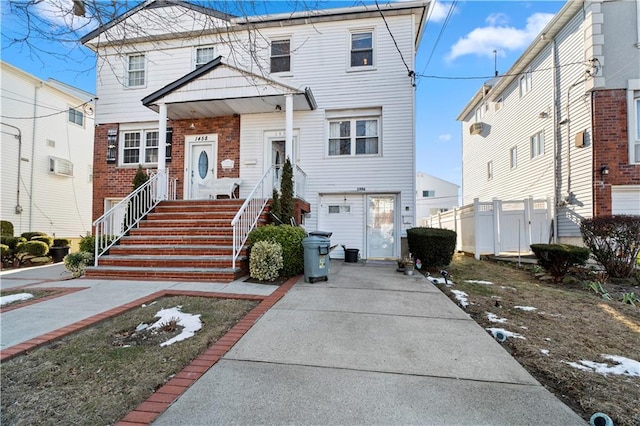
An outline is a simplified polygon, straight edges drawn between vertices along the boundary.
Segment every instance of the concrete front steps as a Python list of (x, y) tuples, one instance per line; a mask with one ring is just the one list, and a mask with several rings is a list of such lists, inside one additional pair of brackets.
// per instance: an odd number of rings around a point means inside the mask
[(245, 252), (236, 261), (236, 267), (232, 269), (232, 238), (233, 232), (230, 223), (245, 200), (220, 200), (168, 201), (162, 202), (134, 229), (106, 254), (100, 258), (97, 267), (87, 268), (85, 276), (89, 278), (110, 279), (193, 281), (215, 282), (230, 282), (247, 274), (249, 269)]

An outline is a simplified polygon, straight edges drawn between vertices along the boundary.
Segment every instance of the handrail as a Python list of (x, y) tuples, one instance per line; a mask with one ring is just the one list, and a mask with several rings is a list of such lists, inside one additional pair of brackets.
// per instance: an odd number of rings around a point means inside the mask
[(243, 204), (231, 222), (233, 230), (233, 247), (232, 268), (235, 269), (237, 259), (244, 246), (249, 234), (254, 228), (263, 210), (272, 194), (265, 194), (270, 188), (264, 185), (272, 180), (274, 169), (272, 165), (264, 174), (248, 196)]
[(149, 180), (131, 193), (93, 222), (95, 242), (94, 255), (94, 266), (98, 266), (98, 260), (107, 250), (118, 242), (120, 238), (137, 225), (143, 217), (147, 215), (159, 202), (166, 199), (175, 200), (176, 192), (176, 180), (168, 181), (168, 170), (159, 170), (150, 176)]

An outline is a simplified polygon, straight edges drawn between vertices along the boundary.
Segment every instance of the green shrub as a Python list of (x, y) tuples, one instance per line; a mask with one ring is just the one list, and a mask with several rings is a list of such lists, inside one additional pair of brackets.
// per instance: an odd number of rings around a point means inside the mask
[[(82, 237), (79, 243), (79, 250), (83, 252), (89, 253), (93, 256), (95, 252), (95, 236), (91, 235), (86, 236)], [(101, 237), (105, 245), (107, 245), (118, 237), (111, 235), (105, 235)]]
[(29, 241), (33, 239), (33, 237), (40, 236), (46, 236), (47, 234), (43, 232), (35, 231), (33, 232), (25, 232), (20, 235), (28, 241)]
[(1, 257), (3, 260), (4, 262), (4, 259), (11, 256), (12, 252), (12, 251), (8, 246), (4, 244), (0, 244), (0, 251)]
[(71, 253), (65, 256), (63, 260), (65, 267), (68, 271), (72, 273), (73, 277), (79, 277), (83, 275), (86, 267), (93, 264), (93, 256), (91, 253), (84, 251), (78, 251), (80, 252)]
[(260, 241), (252, 246), (250, 262), (250, 276), (255, 279), (266, 281), (273, 281), (279, 277), (279, 272), (283, 266), (283, 262), (282, 247), (277, 243), (266, 241)]
[(250, 234), (248, 238), (248, 244), (252, 246), (251, 258), (253, 255), (253, 245), (260, 241), (268, 241), (278, 243), (282, 248), (282, 253), (284, 264), (280, 275), (289, 277), (301, 274), (304, 269), (304, 253), (302, 245), (302, 241), (305, 237), (305, 232), (302, 228), (289, 225), (283, 225), (279, 226), (271, 225), (267, 225), (261, 227), (255, 228)]
[(406, 230), (409, 249), (414, 259), (420, 259), (426, 268), (448, 266), (451, 262), (455, 251), (457, 235), (455, 231), (437, 228), (417, 227)]
[(1, 220), (0, 223), (0, 235), (3, 236), (13, 236), (14, 234), (14, 227), (12, 223), (12, 222)]
[(294, 214), (294, 202), (293, 197), (294, 193), (293, 182), (293, 169), (289, 158), (287, 157), (283, 166), (282, 172), (281, 185), (280, 210), (281, 214), (280, 218), (284, 224), (290, 224)]
[(60, 238), (55, 238), (53, 241), (53, 247), (69, 247), (71, 243), (72, 242), (68, 239)]
[(19, 254), (19, 246), (27, 241), (24, 237), (2, 236), (0, 238), (0, 243), (8, 248), (8, 251), (3, 251), (2, 257), (2, 261), (3, 265), (8, 266), (13, 266), (19, 262), (18, 254)]
[(561, 278), (566, 275), (570, 267), (577, 265), (585, 265), (590, 253), (588, 248), (565, 244), (533, 244), (530, 246), (538, 260), (538, 264), (544, 268), (554, 278), (555, 282), (559, 282)]
[(0, 243), (7, 245), (11, 250), (15, 250), (18, 246), (18, 245), (27, 241), (24, 237), (23, 237), (4, 236), (0, 237)]
[(580, 228), (585, 246), (589, 248), (598, 262), (602, 264), (609, 276), (613, 278), (628, 278), (634, 276), (637, 260), (640, 254), (640, 216), (618, 215), (616, 216), (604, 216), (582, 220)]
[(48, 244), (42, 241), (31, 240), (23, 243), (18, 246), (18, 252), (23, 255), (28, 255), (32, 256), (37, 257), (45, 256), (48, 252), (49, 248)]
[(36, 236), (32, 237), (30, 241), (41, 241), (47, 244), (48, 247), (51, 247), (53, 243), (54, 238), (50, 236), (46, 235), (38, 235), (40, 236)]
[(272, 196), (272, 201), (270, 209), (270, 211), (277, 220), (281, 220), (281, 211), (280, 196), (277, 190), (278, 189), (273, 189)]

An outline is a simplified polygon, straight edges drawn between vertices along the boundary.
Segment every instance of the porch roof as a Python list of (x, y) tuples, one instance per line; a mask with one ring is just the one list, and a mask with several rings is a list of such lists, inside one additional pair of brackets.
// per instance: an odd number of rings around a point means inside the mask
[(284, 109), (286, 95), (293, 95), (293, 110), (315, 110), (317, 106), (310, 88), (300, 90), (266, 77), (261, 76), (224, 63), (221, 56), (176, 80), (142, 99), (142, 104), (158, 113), (160, 103), (167, 104), (167, 117), (172, 120), (191, 119), (242, 114), (273, 112)]

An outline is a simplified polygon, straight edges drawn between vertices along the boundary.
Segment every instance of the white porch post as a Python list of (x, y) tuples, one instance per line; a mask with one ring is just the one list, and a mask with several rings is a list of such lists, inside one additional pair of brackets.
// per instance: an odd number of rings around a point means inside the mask
[(293, 168), (295, 169), (295, 157), (293, 151), (293, 94), (286, 94), (285, 97), (285, 150), (290, 159)]
[(166, 143), (167, 121), (167, 107), (165, 103), (159, 103), (159, 130), (158, 153), (157, 167), (159, 176), (160, 178), (164, 174), (166, 178), (159, 179), (157, 187), (157, 197), (162, 200), (167, 198), (167, 186), (166, 184), (168, 180), (166, 174)]

